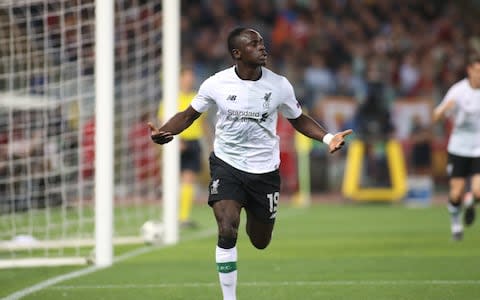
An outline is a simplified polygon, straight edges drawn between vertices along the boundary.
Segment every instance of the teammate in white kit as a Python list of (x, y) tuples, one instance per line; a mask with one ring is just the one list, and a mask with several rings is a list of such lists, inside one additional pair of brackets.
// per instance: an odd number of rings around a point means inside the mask
[(215, 104), (217, 108), (217, 120), (215, 132), (214, 150), (210, 157), (210, 167), (209, 204), (212, 208), (218, 225), (218, 240), (215, 254), (218, 273), (224, 299), (236, 299), (237, 266), (237, 251), (236, 244), (242, 206), (246, 212), (246, 231), (253, 246), (259, 249), (265, 249), (270, 242), (276, 216), (280, 193), (279, 158), (279, 139), (276, 133), (277, 115), (278, 110), (287, 118), (295, 129), (309, 137), (327, 143), (331, 154), (343, 147), (345, 137), (353, 131), (347, 130), (334, 135), (329, 133), (311, 118), (303, 113), (296, 99), (292, 85), (285, 77), (278, 75), (266, 68), (267, 53), (262, 36), (257, 31), (246, 28), (236, 28), (228, 35), (228, 49), (234, 60), (236, 65), (215, 74), (203, 82), (196, 96), (187, 109), (175, 115), (158, 129), (150, 123), (152, 141), (161, 145), (172, 140), (174, 135), (178, 134), (191, 125), (200, 115)]
[(433, 115), (434, 122), (446, 117), (452, 117), (454, 126), (448, 142), (448, 159), (447, 172), (449, 176), (449, 200), (448, 207), (451, 217), (451, 226), (452, 236), (454, 240), (461, 240), (463, 237), (463, 227), (460, 217), (467, 179), (471, 178), (471, 190), (473, 197), (473, 201), (466, 201), (465, 206), (464, 224), (468, 226), (472, 224), (475, 218), (475, 203), (480, 201), (480, 55), (478, 53), (469, 55), (467, 63), (467, 78), (456, 83), (450, 88), (442, 101), (435, 109)]

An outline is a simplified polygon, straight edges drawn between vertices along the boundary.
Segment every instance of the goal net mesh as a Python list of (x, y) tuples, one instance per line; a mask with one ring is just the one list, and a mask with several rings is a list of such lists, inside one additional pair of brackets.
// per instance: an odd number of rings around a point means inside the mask
[[(36, 257), (46, 258), (65, 257), (82, 257), (90, 252), (94, 243), (94, 178), (95, 88), (94, 84), (95, 36), (95, 0), (5, 0), (0, 2), (0, 99), (0, 260)], [(120, 242), (139, 241), (139, 230), (142, 223), (149, 219), (158, 219), (160, 215), (160, 194), (159, 149), (150, 142), (146, 121), (154, 119), (160, 97), (161, 13), (160, 1), (130, 0), (115, 0), (115, 66), (114, 117), (114, 241)]]

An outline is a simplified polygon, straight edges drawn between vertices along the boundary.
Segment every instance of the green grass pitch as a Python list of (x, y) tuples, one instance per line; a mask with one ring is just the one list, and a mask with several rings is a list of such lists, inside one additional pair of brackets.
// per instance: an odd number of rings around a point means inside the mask
[[(281, 203), (271, 246), (264, 250), (255, 250), (244, 233), (244, 219), (238, 243), (238, 299), (376, 299), (416, 299), (480, 299), (480, 223), (466, 229), (464, 241), (452, 242), (449, 230), (449, 217), (445, 207), (441, 206), (419, 209), (411, 209), (398, 205), (356, 205), (352, 204), (342, 205), (315, 204), (308, 208), (294, 208)], [(194, 216), (201, 225), (199, 229), (182, 230), (182, 240), (178, 245), (162, 248), (148, 248), (145, 253), (119, 262), (110, 267), (48, 287), (25, 297), (25, 299), (110, 299), (114, 300), (131, 299), (222, 299), (214, 263), (214, 249), (216, 241), (216, 230), (214, 221), (208, 206), (195, 207)], [(21, 290), (52, 277), (81, 269), (77, 267), (45, 268), (0, 270), (0, 297), (4, 297), (16, 291)], [(116, 248), (117, 255), (131, 251), (131, 247)]]

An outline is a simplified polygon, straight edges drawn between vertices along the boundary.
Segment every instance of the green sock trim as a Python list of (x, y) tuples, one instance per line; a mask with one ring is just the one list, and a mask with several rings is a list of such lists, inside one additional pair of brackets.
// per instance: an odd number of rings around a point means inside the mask
[(223, 263), (217, 263), (217, 271), (220, 273), (229, 273), (234, 271), (238, 269), (237, 268), (236, 262), (225, 262)]

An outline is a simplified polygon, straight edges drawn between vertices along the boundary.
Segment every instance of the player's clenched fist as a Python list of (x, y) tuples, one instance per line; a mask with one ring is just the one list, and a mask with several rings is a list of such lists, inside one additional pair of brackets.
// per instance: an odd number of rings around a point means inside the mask
[(173, 138), (173, 136), (171, 132), (160, 131), (160, 130), (156, 128), (153, 124), (149, 122), (148, 125), (151, 131), (151, 138), (154, 143), (160, 144), (164, 144), (170, 142)]

